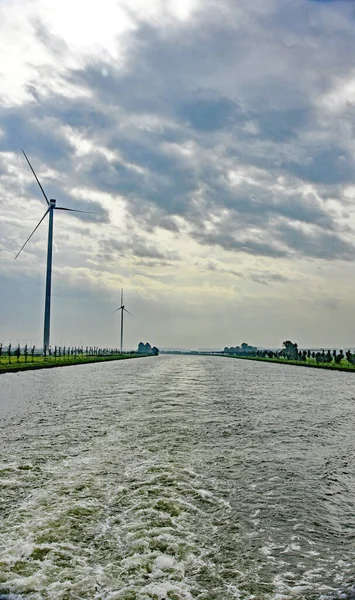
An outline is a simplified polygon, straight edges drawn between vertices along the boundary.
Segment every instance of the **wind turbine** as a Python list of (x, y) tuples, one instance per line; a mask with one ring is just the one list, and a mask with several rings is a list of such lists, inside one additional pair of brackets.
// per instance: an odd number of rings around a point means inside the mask
[(47, 255), (46, 283), (45, 300), (44, 329), (43, 344), (43, 348), (49, 347), (50, 339), (50, 322), (51, 298), (52, 259), (53, 233), (53, 224), (54, 210), (58, 210), (82, 213), (86, 213), (89, 211), (84, 211), (68, 208), (56, 206), (56, 199), (51, 199), (49, 200), (24, 150), (22, 150), (28, 164), (39, 186), (46, 201), (48, 208), (39, 222), (19, 251), (15, 257), (16, 259), (47, 215), (49, 214), (48, 236)]
[(123, 313), (126, 312), (131, 315), (131, 314), (125, 307), (123, 303), (123, 289), (121, 289), (121, 306), (110, 314), (114, 314), (116, 312), (121, 311), (121, 323), (120, 342), (120, 354), (124, 353), (123, 352)]

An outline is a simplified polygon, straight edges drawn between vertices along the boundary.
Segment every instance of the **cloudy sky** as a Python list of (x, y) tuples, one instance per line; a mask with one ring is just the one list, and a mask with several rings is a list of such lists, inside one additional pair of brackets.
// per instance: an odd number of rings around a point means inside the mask
[(262, 346), (279, 346), (285, 338), (297, 341), (300, 346), (355, 346), (354, 299), (355, 273), (355, 2), (348, 0), (133, 0), (107, 0), (91, 3), (81, 0), (0, 0), (0, 341), (42, 343), (47, 223), (43, 222), (18, 259), (13, 258), (47, 208), (20, 148), (26, 151), (49, 197), (56, 197), (58, 205), (96, 212), (92, 215), (57, 212), (55, 216), (51, 341), (55, 343), (116, 346), (118, 338), (118, 317), (110, 314), (119, 304), (120, 288), (124, 287), (127, 310), (125, 346), (134, 348), (141, 339), (163, 347), (217, 347), (245, 342)]

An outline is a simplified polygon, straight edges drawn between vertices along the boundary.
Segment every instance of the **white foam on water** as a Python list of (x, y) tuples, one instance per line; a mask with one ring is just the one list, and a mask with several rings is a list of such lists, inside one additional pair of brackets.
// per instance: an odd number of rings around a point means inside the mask
[(171, 556), (165, 555), (160, 555), (155, 559), (154, 564), (154, 569), (156, 569), (160, 571), (162, 571), (174, 568), (176, 564), (175, 558)]
[[(302, 513), (304, 498), (300, 490), (301, 504), (297, 505), (298, 489), (303, 480), (292, 473), (290, 496), (280, 494), (279, 488), (288, 477), (270, 474), (271, 462), (250, 466), (257, 455), (257, 442), (252, 435), (253, 412), (248, 413), (246, 430), (240, 429), (233, 438), (224, 434), (232, 422), (241, 424), (252, 397), (244, 405), (244, 396), (233, 395), (226, 409), (220, 403), (220, 390), (213, 396), (214, 375), (211, 379), (206, 369), (195, 378), (198, 383), (195, 392), (184, 367), (174, 378), (162, 359), (151, 376), (148, 366), (136, 371), (130, 366), (135, 377), (119, 377), (119, 370), (104, 369), (105, 378), (75, 379), (69, 386), (58, 373), (60, 383), (46, 389), (54, 377), (45, 373), (39, 411), (32, 405), (30, 418), (8, 424), (1, 471), (6, 509), (0, 531), (0, 592), (32, 600), (149, 600), (232, 600), (285, 600), (323, 597), (332, 600), (342, 593), (344, 574), (351, 572), (350, 551), (342, 563), (333, 548), (318, 541), (323, 529), (317, 529), (318, 538), (305, 528), (308, 516)], [(324, 581), (330, 567), (334, 585), (327, 587)], [(262, 453), (266, 452), (265, 431), (261, 437)], [(243, 453), (248, 444), (253, 446), (253, 452)], [(278, 474), (281, 460), (278, 455), (275, 468)], [(292, 456), (282, 465), (286, 472)], [(176, 398), (175, 387), (184, 395)], [(233, 390), (240, 384), (233, 379)]]

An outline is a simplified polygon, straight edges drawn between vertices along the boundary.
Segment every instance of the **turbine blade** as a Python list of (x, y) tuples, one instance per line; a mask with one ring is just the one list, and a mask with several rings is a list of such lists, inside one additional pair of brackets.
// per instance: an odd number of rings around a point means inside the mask
[(74, 212), (89, 214), (97, 214), (99, 213), (89, 211), (85, 211), (81, 210), (73, 209), (62, 207), (55, 207), (56, 210), (60, 210)]
[(126, 309), (124, 308), (123, 310), (132, 316), (133, 316), (132, 313), (131, 313)]
[(48, 207), (50, 203), (48, 199), (40, 182), (31, 164), (26, 154), (22, 148), (22, 151), (29, 165), (36, 180), (46, 200)]
[(26, 245), (37, 229), (44, 219), (48, 213), (50, 209), (48, 208), (43, 216), (37, 225), (19, 251), (15, 257), (15, 259), (17, 258)]
[(122, 307), (119, 308), (111, 312), (110, 314), (113, 314), (118, 311), (122, 309)]
[(123, 289), (121, 289), (121, 306), (123, 306)]

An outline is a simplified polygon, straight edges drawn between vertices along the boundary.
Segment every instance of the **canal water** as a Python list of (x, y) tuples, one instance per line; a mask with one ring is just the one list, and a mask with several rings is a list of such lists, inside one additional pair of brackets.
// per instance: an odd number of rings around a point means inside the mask
[(330, 600), (355, 598), (355, 375), (216, 357), (165, 356), (3, 375), (0, 376), (0, 599), (181, 600)]

